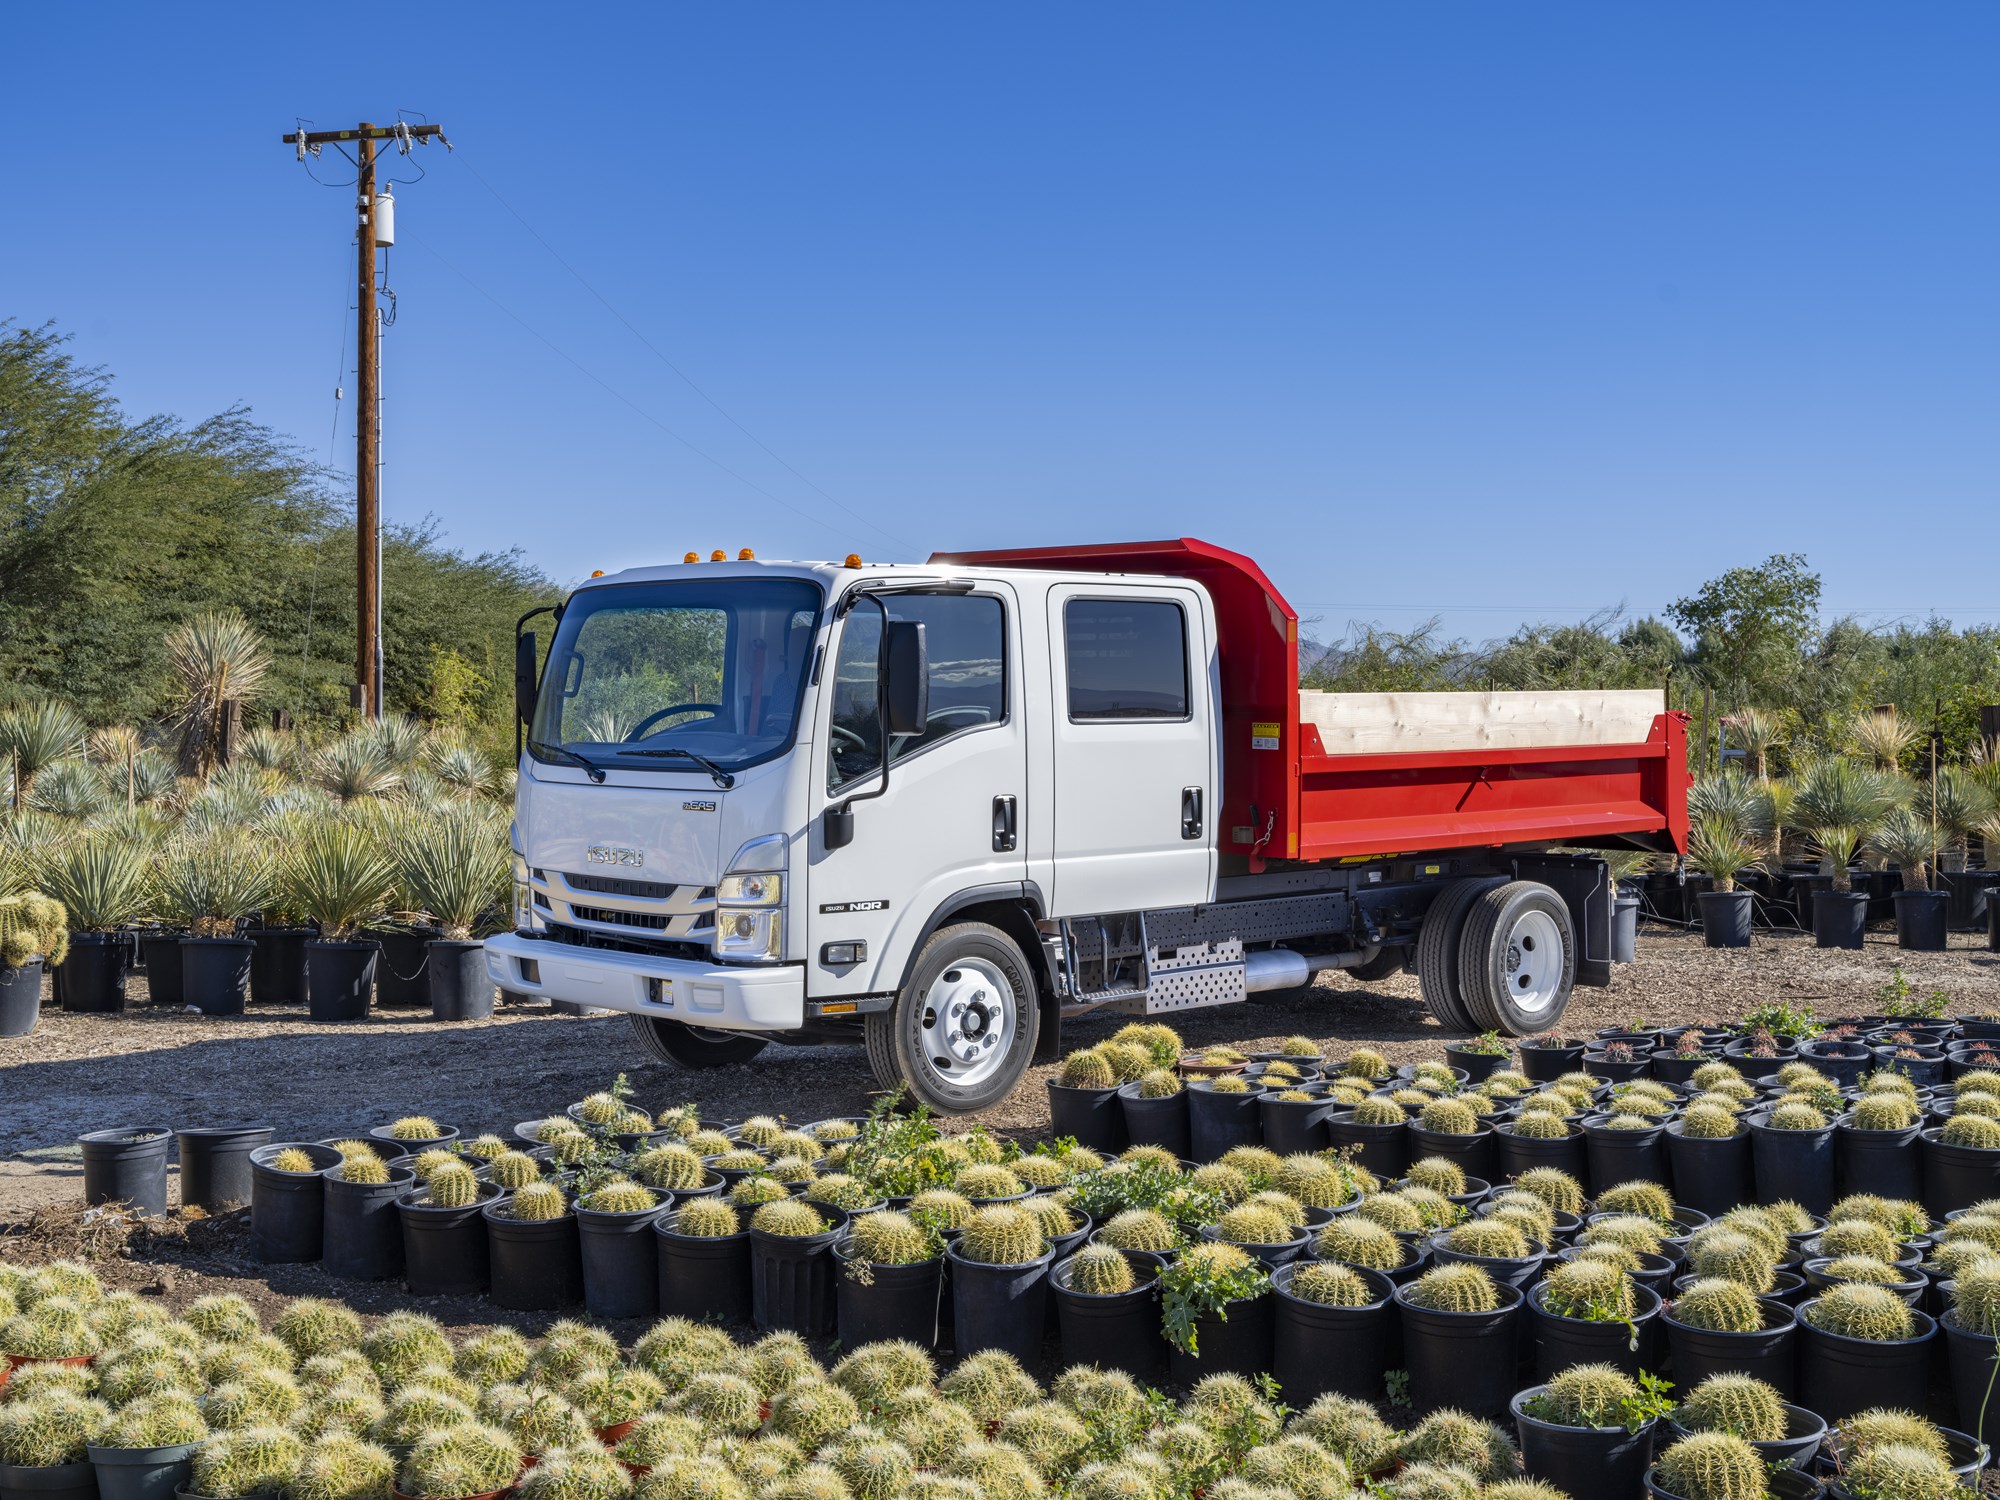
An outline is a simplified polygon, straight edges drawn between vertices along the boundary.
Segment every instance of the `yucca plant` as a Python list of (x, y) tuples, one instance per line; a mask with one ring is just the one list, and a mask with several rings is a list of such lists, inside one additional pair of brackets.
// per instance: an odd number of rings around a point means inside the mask
[(1784, 713), (1750, 706), (1746, 706), (1724, 717), (1721, 722), (1728, 735), (1748, 758), (1755, 778), (1759, 781), (1768, 780), (1770, 752), (1784, 744), (1788, 736), (1788, 721)]
[(322, 940), (339, 941), (389, 908), (396, 873), (393, 861), (369, 832), (347, 818), (331, 817), (305, 824), (296, 841), (284, 853), (277, 884), (285, 903), (319, 925)]
[(439, 781), (456, 795), (468, 799), (491, 793), (496, 785), (491, 768), (478, 750), (466, 743), (455, 741), (444, 741), (434, 746), (428, 756), (429, 768)]
[(45, 700), (0, 711), (0, 761), (11, 767), (12, 805), (17, 813), (23, 809), (41, 771), (61, 760), (82, 752), (88, 733), (83, 719), (69, 706), (54, 700)]
[(1821, 850), (1821, 873), (1834, 876), (1834, 889), (1849, 890), (1846, 869), (1856, 847), (1893, 807), (1897, 799), (1892, 778), (1850, 759), (1831, 755), (1815, 761), (1797, 778), (1797, 793), (1793, 801), (1792, 818)]
[(165, 641), (169, 666), (178, 684), (172, 719), (181, 732), (180, 767), (189, 774), (205, 775), (214, 769), (219, 755), (229, 701), (255, 698), (270, 670), (271, 658), (259, 633), (234, 609), (199, 614), (170, 632)]
[(1759, 847), (1750, 830), (1726, 812), (1710, 811), (1696, 819), (1691, 830), (1690, 857), (1697, 868), (1711, 876), (1716, 892), (1734, 891), (1737, 876), (1761, 867)]
[(1904, 806), (1893, 809), (1871, 833), (1866, 841), (1868, 849), (1900, 867), (1903, 889), (1917, 891), (1928, 890), (1930, 870), (1940, 838), (1940, 830), (1915, 808)]
[(114, 806), (111, 794), (97, 768), (82, 759), (69, 757), (50, 764), (38, 777), (28, 798), (30, 806), (59, 817), (81, 822), (100, 816)]
[(400, 884), (414, 907), (428, 914), (440, 926), (442, 938), (454, 941), (468, 940), (486, 916), (505, 911), (512, 880), (508, 848), (484, 818), (472, 810), (455, 808), (438, 817), (422, 819), (403, 829), (394, 850)]
[(85, 838), (53, 849), (39, 867), (40, 888), (64, 905), (72, 931), (99, 933), (113, 931), (133, 921), (146, 907), (151, 870), (146, 848), (123, 839), (99, 836)]
[(401, 782), (401, 773), (388, 758), (380, 742), (364, 731), (358, 731), (333, 742), (315, 755), (311, 769), (312, 781), (344, 804), (390, 795)]
[(1919, 738), (1921, 731), (1915, 726), (1903, 720), (1894, 705), (1862, 714), (1850, 722), (1847, 732), (1848, 743), (1855, 752), (1868, 757), (1877, 771), (1895, 771), (1903, 753)]
[(239, 832), (214, 830), (182, 837), (167, 847), (159, 861), (154, 895), (163, 914), (198, 938), (234, 936), (238, 922), (264, 906), (275, 890), (276, 872), (264, 845)]

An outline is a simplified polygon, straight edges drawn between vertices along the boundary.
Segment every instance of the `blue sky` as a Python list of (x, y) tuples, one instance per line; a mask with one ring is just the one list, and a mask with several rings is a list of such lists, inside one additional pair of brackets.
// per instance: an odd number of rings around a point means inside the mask
[(135, 411), (200, 416), (236, 402), (345, 468), (353, 461), (348, 413), (331, 445), (352, 275), (347, 194), (316, 186), (277, 139), (300, 115), (322, 127), (425, 111), (460, 149), (417, 156), (426, 177), (399, 189), (398, 322), (385, 343), (387, 514), (435, 517), (468, 550), (516, 546), (560, 580), (719, 546), (812, 557), (1191, 533), (1254, 553), (1327, 636), (1358, 617), (1402, 628), (1433, 612), (1474, 638), (1613, 605), (1650, 613), (1723, 567), (1800, 549), (1824, 572), (1829, 612), (2000, 619), (1992, 562), (2000, 422), (1999, 10), (1990, 5), (614, 5), (435, 4), (367, 10), (261, 5), (15, 7), (0, 120), (16, 152), (10, 233), (0, 237), (0, 316), (62, 323)]

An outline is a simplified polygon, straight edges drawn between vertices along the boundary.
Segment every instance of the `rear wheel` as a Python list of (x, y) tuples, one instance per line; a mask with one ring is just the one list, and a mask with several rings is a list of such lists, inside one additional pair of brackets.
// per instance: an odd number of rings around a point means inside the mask
[(1033, 1059), (1038, 1036), (1039, 1010), (1033, 974), (1017, 943), (999, 928), (973, 921), (942, 928), (930, 938), (918, 956), (909, 981), (889, 1010), (866, 1017), (867, 1051), (877, 1082), (886, 1088), (904, 1085), (915, 1099), (943, 1112), (962, 1113), (983, 1109), (1008, 1097)]
[(1459, 991), (1475, 1027), (1522, 1037), (1546, 1031), (1558, 1024), (1572, 995), (1575, 967), (1574, 931), (1567, 906), (1556, 891), (1538, 882), (1510, 881), (1482, 892), (1465, 917), (1459, 957)]
[(1425, 1002), (1442, 1027), (1457, 1031), (1477, 1030), (1461, 994), (1459, 971), (1461, 939), (1469, 908), (1486, 891), (1503, 882), (1500, 876), (1454, 880), (1433, 900), (1422, 921), (1417, 947), (1418, 973)]
[(756, 1034), (690, 1026), (684, 1023), (632, 1014), (630, 1018), (634, 1031), (649, 1054), (658, 1060), (674, 1062), (691, 1070), (718, 1067), (744, 1062), (760, 1053), (767, 1044), (767, 1038)]

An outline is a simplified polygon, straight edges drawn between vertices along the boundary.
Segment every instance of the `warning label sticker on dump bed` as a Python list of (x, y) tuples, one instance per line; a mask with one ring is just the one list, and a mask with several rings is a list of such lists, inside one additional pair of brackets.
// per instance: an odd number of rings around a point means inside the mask
[(1276, 722), (1252, 722), (1252, 748), (1262, 750), (1279, 750), (1280, 724)]

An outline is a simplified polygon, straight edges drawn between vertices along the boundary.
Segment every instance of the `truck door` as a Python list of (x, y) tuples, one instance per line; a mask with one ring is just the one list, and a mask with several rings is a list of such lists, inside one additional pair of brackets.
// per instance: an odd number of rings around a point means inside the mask
[[(970, 589), (881, 594), (891, 620), (925, 625), (928, 688), (927, 726), (922, 734), (893, 739), (887, 795), (853, 803), (853, 842), (829, 852), (824, 845), (824, 810), (880, 786), (881, 758), (876, 713), (876, 684), (882, 613), (871, 603), (860, 603), (841, 618), (824, 668), (815, 730), (821, 764), (815, 776), (807, 993), (814, 998), (896, 989), (927, 921), (942, 905), (967, 892), (1026, 880), (1027, 715), (1020, 677), (1021, 631), (1014, 592), (1004, 584), (981, 582)], [(826, 944), (867, 943), (865, 960), (828, 963)]]
[(1213, 897), (1216, 868), (1214, 828), (1220, 767), (1213, 713), (1213, 636), (1205, 594), (1186, 585), (1062, 584), (1051, 589), (1048, 603), (1053, 682), (1054, 838), (1052, 916), (1134, 911), (1204, 902)]

